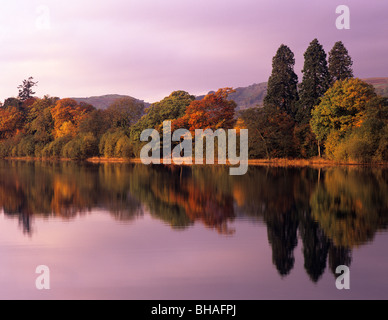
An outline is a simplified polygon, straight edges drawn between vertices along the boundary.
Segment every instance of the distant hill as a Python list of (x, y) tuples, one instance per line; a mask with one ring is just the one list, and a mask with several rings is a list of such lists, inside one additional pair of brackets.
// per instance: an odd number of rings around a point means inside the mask
[(85, 98), (71, 98), (77, 101), (78, 103), (82, 102), (90, 104), (94, 106), (95, 108), (100, 109), (105, 109), (109, 107), (115, 100), (123, 98), (131, 98), (145, 103), (145, 107), (148, 107), (150, 104), (138, 99), (125, 95), (110, 94), (108, 95), (96, 96)]
[[(233, 100), (237, 103), (238, 110), (242, 110), (250, 108), (259, 106), (263, 106), (264, 99), (267, 93), (267, 81), (262, 83), (256, 84), (246, 87), (235, 88), (236, 92), (230, 95), (228, 99)], [(386, 78), (373, 78), (361, 79), (374, 86), (378, 94), (383, 96), (388, 97), (388, 77)], [(205, 96), (198, 96), (197, 99), (201, 99)], [(209, 92), (214, 92), (213, 90)]]
[[(235, 88), (236, 92), (231, 94), (229, 97), (230, 100), (234, 100), (238, 106), (237, 110), (242, 110), (263, 105), (264, 98), (267, 92), (267, 84), (265, 81), (264, 83), (254, 84), (247, 87), (243, 87)], [(203, 95), (196, 98), (200, 100), (204, 97)], [(209, 92), (215, 92), (211, 91)]]
[[(263, 106), (263, 102), (265, 97), (267, 93), (267, 82), (262, 82), (264, 83), (254, 84), (247, 87), (243, 87), (235, 88), (236, 92), (230, 95), (228, 99), (234, 100), (237, 104), (238, 110), (242, 110), (250, 108), (259, 106)], [(92, 105), (98, 109), (105, 109), (117, 99), (127, 97), (134, 98), (126, 95), (109, 94), (111, 95), (96, 96), (87, 98), (72, 98), (78, 102), (84, 102)], [(368, 78), (363, 80), (372, 85), (376, 88), (376, 92), (381, 95), (388, 97), (388, 77), (385, 78), (382, 77), (378, 78)], [(143, 101), (143, 100), (135, 99), (144, 103), (147, 108), (150, 104)], [(197, 96), (198, 101), (205, 96)]]
[(259, 106), (263, 106), (263, 102), (265, 97), (267, 93), (267, 82), (264, 83), (254, 84), (247, 87), (243, 87), (235, 88), (236, 92), (230, 95), (230, 99), (234, 100), (237, 105), (239, 110), (242, 110), (250, 108)]
[(370, 78), (366, 79), (362, 79), (375, 87), (377, 93), (385, 97), (388, 97), (388, 78)]

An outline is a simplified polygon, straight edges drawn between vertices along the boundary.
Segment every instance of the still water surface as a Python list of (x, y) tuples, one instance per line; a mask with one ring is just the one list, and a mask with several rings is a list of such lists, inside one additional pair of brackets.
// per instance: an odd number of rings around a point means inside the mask
[[(245, 176), (230, 177), (228, 167), (171, 167), (122, 164), (91, 164), (8, 161), (0, 161), (0, 299), (7, 299), (303, 299), (388, 299), (388, 169), (328, 168), (323, 169), (251, 167)], [(35, 288), (35, 268), (39, 265), (46, 265), (50, 267), (51, 290), (39, 291)], [(335, 285), (335, 270), (338, 265), (350, 266), (351, 289), (339, 291)]]

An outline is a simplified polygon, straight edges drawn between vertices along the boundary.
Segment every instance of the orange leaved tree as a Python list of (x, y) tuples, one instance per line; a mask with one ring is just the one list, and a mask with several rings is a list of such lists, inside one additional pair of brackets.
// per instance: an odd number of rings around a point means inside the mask
[(184, 116), (175, 120), (172, 124), (173, 130), (180, 128), (186, 128), (193, 132), (196, 129), (210, 129), (214, 130), (221, 129), (228, 129), (233, 128), (235, 121), (234, 115), (235, 115), (236, 104), (234, 101), (228, 100), (228, 95), (235, 91), (230, 88), (223, 88), (214, 93), (210, 93), (201, 100), (192, 101), (186, 110)]
[(54, 122), (54, 134), (55, 138), (59, 138), (68, 135), (74, 136), (77, 134), (78, 128), (79, 123), (85, 118), (87, 114), (94, 110), (94, 107), (90, 105), (82, 103), (78, 104), (75, 100), (66, 98), (59, 100), (51, 111)]

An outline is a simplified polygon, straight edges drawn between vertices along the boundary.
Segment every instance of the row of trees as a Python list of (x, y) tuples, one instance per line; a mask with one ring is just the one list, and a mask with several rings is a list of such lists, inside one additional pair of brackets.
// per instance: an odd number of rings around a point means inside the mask
[(93, 106), (70, 99), (62, 99), (46, 96), (42, 99), (34, 98), (32, 88), (38, 83), (29, 78), (19, 88), (19, 98), (8, 98), (0, 109), (0, 157), (62, 157), (80, 160), (95, 156), (112, 157), (138, 157), (143, 144), (139, 138), (144, 129), (155, 128), (162, 134), (162, 121), (171, 120), (173, 129), (186, 128), (192, 132), (196, 129), (216, 129), (245, 128), (249, 130), (249, 154), (251, 158), (309, 158), (325, 154), (329, 159), (364, 162), (388, 160), (388, 100), (377, 96), (372, 86), (353, 78), (352, 60), (342, 42), (337, 42), (327, 57), (322, 45), (314, 38), (304, 55), (303, 81), (298, 85), (298, 76), (294, 73), (295, 57), (289, 47), (281, 45), (273, 59), (273, 67), (263, 108), (252, 108), (236, 114), (236, 103), (227, 98), (234, 90), (226, 88), (210, 93), (200, 100), (184, 91), (176, 91), (159, 102), (152, 104), (146, 111), (143, 103), (131, 98), (118, 99), (106, 110), (96, 110)]
[(81, 160), (96, 156), (128, 158), (138, 156), (143, 145), (140, 141), (141, 132), (146, 129), (155, 128), (162, 132), (162, 123), (166, 120), (172, 120), (174, 128), (186, 128), (192, 130), (199, 128), (211, 129), (226, 128), (234, 128), (236, 103), (227, 99), (229, 93), (233, 92), (231, 88), (221, 89), (215, 93), (211, 93), (202, 100), (196, 100), (195, 97), (184, 91), (176, 91), (169, 96), (149, 107), (146, 112), (143, 103), (131, 98), (123, 98), (117, 100), (105, 110), (97, 110), (89, 104), (79, 103), (72, 99), (62, 99), (46, 96), (42, 99), (32, 98), (29, 94), (31, 90), (30, 79), (23, 84), (28, 87), (24, 92), (23, 97), (7, 99), (0, 109), (0, 157), (20, 157), (69, 158), (75, 160)]
[(42, 99), (30, 98), (25, 100), (13, 98), (7, 99), (0, 109), (0, 157), (62, 157), (80, 160), (99, 155), (110, 157), (133, 157), (132, 147), (129, 138), (130, 126), (139, 120), (144, 111), (144, 104), (130, 98), (119, 99), (106, 110), (96, 110), (93, 106), (70, 99), (62, 99), (46, 96)]
[(363, 162), (388, 160), (388, 106), (387, 99), (377, 96), (373, 87), (358, 79), (353, 79), (352, 60), (342, 42), (337, 42), (329, 54), (328, 62), (325, 51), (319, 41), (315, 38), (310, 44), (304, 55), (303, 81), (298, 86), (298, 78), (294, 71), (295, 60), (293, 52), (286, 45), (281, 45), (273, 59), (273, 70), (268, 82), (268, 93), (265, 99), (263, 108), (251, 108), (240, 113), (239, 127), (249, 128), (250, 150), (250, 156), (254, 158), (298, 157), (309, 158), (316, 156), (321, 156), (323, 149), (328, 159)]

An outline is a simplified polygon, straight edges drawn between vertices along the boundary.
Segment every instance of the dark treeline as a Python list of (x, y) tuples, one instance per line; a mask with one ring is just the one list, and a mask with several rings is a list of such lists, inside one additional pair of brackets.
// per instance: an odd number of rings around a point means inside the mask
[(167, 97), (145, 109), (144, 104), (135, 99), (125, 98), (117, 100), (105, 110), (96, 110), (93, 106), (70, 99), (62, 99), (46, 96), (41, 99), (34, 97), (33, 87), (37, 84), (31, 77), (19, 86), (19, 98), (8, 98), (0, 108), (0, 157), (69, 158), (75, 160), (83, 160), (91, 157), (122, 158), (139, 157), (141, 146), (140, 135), (143, 130), (153, 128), (162, 133), (162, 123), (166, 120), (172, 120), (173, 129), (186, 128), (192, 132), (196, 129), (240, 129), (245, 128), (249, 130), (249, 158), (309, 158), (323, 155), (332, 160), (364, 162), (388, 160), (388, 100), (376, 95), (372, 86), (353, 78), (352, 60), (342, 42), (337, 42), (329, 53), (328, 59), (322, 46), (315, 38), (304, 53), (303, 81), (298, 85), (298, 78), (294, 71), (295, 60), (293, 52), (286, 45), (281, 45), (273, 59), (273, 70), (268, 82), (268, 93), (264, 101), (264, 107), (253, 108), (237, 113), (235, 103), (227, 98), (234, 90), (226, 88), (210, 93), (200, 100), (184, 91), (176, 91)]
[(342, 42), (337, 42), (329, 54), (328, 60), (322, 45), (315, 38), (310, 44), (304, 55), (303, 81), (298, 85), (298, 78), (294, 71), (295, 60), (293, 52), (286, 45), (281, 45), (273, 59), (273, 67), (271, 76), (268, 82), (268, 93), (265, 99), (263, 108), (251, 108), (240, 113), (239, 127), (249, 128), (249, 153), (251, 158), (311, 158), (324, 154), (330, 160), (363, 162), (380, 161), (388, 161), (388, 103), (386, 99), (377, 95), (372, 86), (358, 79), (353, 78), (352, 60)]
[(298, 242), (302, 242), (305, 268), (312, 281), (318, 282), (328, 265), (334, 274), (336, 266), (344, 264), (349, 266), (352, 258), (352, 249), (372, 241), (377, 232), (388, 227), (388, 173), (386, 169), (332, 168), (327, 169), (251, 167), (246, 175), (235, 177), (229, 175), (227, 168), (222, 166), (206, 167), (149, 166), (126, 164), (81, 164), (74, 162), (42, 162), (0, 161), (0, 206), (6, 216), (18, 218), (25, 233), (34, 234), (32, 219), (42, 217), (72, 219), (78, 215), (87, 214), (96, 208), (106, 210), (115, 219), (122, 221), (132, 221), (146, 212), (175, 229), (186, 229), (197, 222), (221, 234), (232, 235), (235, 231), (230, 224), (238, 218), (264, 222), (267, 226), (268, 240), (272, 248), (272, 260), (280, 275), (285, 276), (291, 272), (295, 264), (294, 252)]

